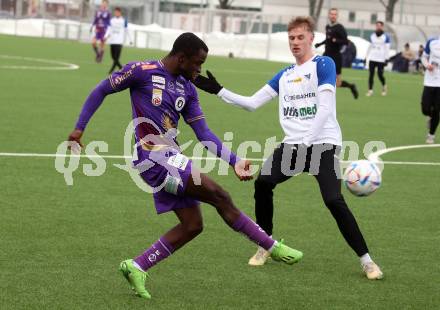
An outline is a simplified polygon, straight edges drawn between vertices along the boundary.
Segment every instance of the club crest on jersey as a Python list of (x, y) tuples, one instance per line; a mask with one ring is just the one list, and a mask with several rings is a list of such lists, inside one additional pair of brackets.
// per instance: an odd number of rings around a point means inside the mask
[(161, 76), (156, 75), (152, 75), (152, 82), (155, 83), (161, 84), (165, 84), (165, 78)]
[(162, 100), (162, 90), (160, 89), (153, 89), (152, 96), (152, 104), (155, 106), (159, 106), (161, 104)]
[(178, 97), (175, 102), (175, 108), (177, 111), (181, 111), (184, 108), (185, 104), (185, 98), (183, 97)]

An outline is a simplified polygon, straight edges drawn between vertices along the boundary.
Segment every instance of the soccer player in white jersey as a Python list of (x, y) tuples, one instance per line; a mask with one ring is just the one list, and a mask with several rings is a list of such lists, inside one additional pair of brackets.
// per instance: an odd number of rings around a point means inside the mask
[[(257, 222), (268, 235), (272, 235), (273, 199), (273, 189), (279, 184), (302, 172), (314, 175), (319, 185), (324, 202), (334, 218), (345, 240), (360, 258), (361, 265), (368, 279), (382, 279), (383, 273), (370, 257), (366, 243), (353, 215), (347, 205), (341, 192), (341, 184), (339, 162), (336, 156), (339, 152), (342, 141), (341, 132), (336, 116), (336, 76), (335, 63), (330, 57), (313, 55), (314, 23), (312, 17), (297, 17), (288, 24), (288, 38), (291, 51), (296, 60), (296, 65), (291, 65), (277, 73), (272, 79), (252, 96), (248, 97), (236, 94), (222, 87), (216, 80), (212, 74), (208, 72), (208, 78), (201, 76), (195, 80), (196, 86), (210, 93), (216, 94), (226, 102), (253, 111), (278, 96), (280, 124), (286, 136), (283, 141), (265, 162), (255, 183), (255, 209)], [(259, 247), (257, 252), (249, 261), (249, 265), (264, 265), (270, 254)]]
[(117, 67), (121, 70), (122, 66), (119, 61), (122, 49), (127, 37), (131, 45), (131, 38), (128, 29), (128, 24), (127, 19), (122, 16), (121, 8), (117, 6), (114, 10), (114, 17), (111, 18), (110, 22), (110, 26), (107, 31), (106, 35), (106, 39), (109, 39), (110, 48), (111, 52), (111, 56), (113, 60), (112, 66), (109, 72), (111, 74)]
[(369, 59), (368, 67), (369, 65), (369, 76), (368, 85), (369, 89), (366, 95), (368, 97), (373, 95), (373, 86), (375, 70), (377, 67), (378, 73), (378, 77), (382, 85), (382, 96), (386, 96), (387, 92), (387, 87), (384, 75), (384, 68), (388, 62), (390, 46), (391, 41), (389, 34), (384, 32), (384, 23), (381, 21), (376, 21), (376, 28), (375, 32), (371, 34), (370, 39), (370, 45), (367, 51), (367, 57), (365, 57)]
[(440, 35), (427, 41), (421, 61), (425, 68), (426, 68), (424, 76), (424, 87), (422, 97), (422, 113), (428, 117), (428, 129), (429, 131), (426, 139), (426, 143), (433, 144), (435, 140), (435, 133), (439, 123), (440, 105), (440, 67), (439, 69), (440, 61)]

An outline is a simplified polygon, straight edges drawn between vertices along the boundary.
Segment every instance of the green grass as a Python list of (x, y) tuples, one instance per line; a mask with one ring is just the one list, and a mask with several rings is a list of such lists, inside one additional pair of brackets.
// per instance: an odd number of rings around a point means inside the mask
[[(440, 308), (439, 235), (439, 182), (440, 166), (386, 165), (383, 175), (383, 186), (369, 198), (355, 198), (344, 189), (345, 196), (362, 229), (374, 258), (384, 270), (386, 277), (382, 282), (372, 282), (364, 279), (357, 259), (342, 239), (332, 218), (322, 203), (315, 180), (304, 174), (276, 188), (275, 237), (282, 237), (305, 254), (303, 261), (293, 267), (274, 263), (261, 268), (247, 267), (247, 260), (255, 250), (254, 245), (228, 228), (209, 205), (202, 205), (206, 229), (202, 235), (152, 270), (148, 287), (154, 298), (150, 302), (134, 297), (117, 271), (118, 262), (141, 252), (178, 221), (173, 214), (156, 216), (151, 196), (139, 190), (125, 172), (113, 166), (123, 160), (107, 159), (107, 170), (101, 177), (85, 177), (81, 166), (91, 161), (82, 157), (80, 168), (74, 174), (74, 186), (66, 186), (62, 175), (55, 170), (53, 158), (0, 157), (0, 191), (1, 211), (0, 246), (1, 280), (0, 309), (355, 309), (436, 309)], [(104, 64), (94, 64), (91, 46), (67, 41), (0, 36), (1, 54), (58, 60), (78, 64), (81, 69), (74, 71), (0, 70), (0, 152), (33, 153), (54, 153), (73, 127), (84, 100), (95, 84), (105, 77), (110, 64), (107, 53)], [(389, 96), (381, 98), (376, 80), (376, 96), (366, 99), (366, 71), (344, 70), (344, 78), (358, 83), (361, 95), (357, 102), (346, 89), (337, 89), (338, 115), (344, 139), (358, 142), (361, 148), (370, 140), (383, 140), (389, 147), (424, 143), (426, 121), (420, 112), (421, 76), (387, 73)], [(272, 136), (282, 139), (276, 100), (252, 114), (223, 104), (215, 97), (201, 93), (200, 98), (210, 126), (221, 138), (226, 131), (234, 131), (234, 149), (244, 140), (264, 141)], [(240, 93), (251, 94), (273, 76), (284, 64), (261, 61), (210, 57), (206, 65), (225, 86)], [(108, 97), (85, 131), (84, 142), (103, 140), (109, 144), (109, 154), (123, 154), (123, 132), (131, 116), (128, 92)], [(253, 215), (253, 183), (239, 183), (233, 175), (221, 176), (211, 173), (212, 177), (230, 192), (236, 204), (248, 214)], [(399, 151), (385, 155), (384, 160), (440, 162), (440, 150), (436, 148)], [(160, 57), (164, 52), (126, 48), (123, 52), (122, 62)], [(188, 127), (181, 123), (181, 142), (194, 138)], [(41, 65), (28, 62), (8, 61), (0, 58), (0, 65)], [(251, 153), (250, 157), (262, 157), (261, 153)]]

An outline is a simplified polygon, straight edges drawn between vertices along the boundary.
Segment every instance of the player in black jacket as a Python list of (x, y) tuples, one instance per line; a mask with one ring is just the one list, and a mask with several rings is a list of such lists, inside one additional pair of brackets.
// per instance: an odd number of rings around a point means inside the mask
[(326, 39), (319, 43), (315, 44), (315, 48), (325, 44), (325, 50), (324, 55), (331, 57), (334, 61), (336, 66), (337, 80), (337, 87), (349, 87), (355, 99), (357, 99), (359, 95), (356, 85), (341, 79), (342, 63), (342, 57), (341, 52), (348, 44), (348, 40), (346, 31), (343, 25), (337, 22), (338, 14), (338, 10), (335, 8), (331, 8), (328, 14), (329, 22), (326, 26)]

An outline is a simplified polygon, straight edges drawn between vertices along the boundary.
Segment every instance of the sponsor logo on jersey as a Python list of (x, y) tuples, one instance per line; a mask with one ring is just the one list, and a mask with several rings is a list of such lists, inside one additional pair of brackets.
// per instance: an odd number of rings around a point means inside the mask
[(185, 92), (184, 89), (177, 88), (176, 90), (180, 95), (185, 96)]
[(157, 67), (157, 65), (153, 64), (146, 64), (141, 66), (142, 70), (149, 70), (156, 69)]
[(310, 80), (311, 76), (311, 74), (310, 73), (303, 76), (309, 80)]
[(311, 98), (316, 97), (316, 93), (315, 92), (311, 92), (309, 93), (293, 95), (286, 95), (282, 98), (284, 98), (284, 101), (288, 102), (297, 100)]
[(189, 162), (189, 159), (185, 155), (178, 153), (176, 155), (170, 156), (167, 162), (170, 165), (181, 170), (185, 170)]
[(164, 84), (166, 83), (165, 78), (163, 76), (153, 75), (152, 76), (152, 81), (153, 83)]
[(181, 111), (184, 108), (185, 104), (185, 98), (183, 97), (178, 97), (175, 102), (175, 108), (177, 111)]
[(177, 81), (176, 82), (176, 86), (184, 89), (184, 85)]
[(161, 84), (153, 83), (153, 87), (163, 89), (165, 89), (165, 85), (163, 84)]
[(152, 104), (155, 106), (159, 106), (161, 104), (162, 100), (162, 90), (160, 89), (153, 89), (152, 96)]
[(297, 109), (299, 108), (291, 107), (284, 107), (283, 109), (283, 113), (285, 118), (293, 117), (303, 119), (307, 119), (312, 118), (316, 115), (317, 111), (317, 107), (315, 103), (312, 107), (304, 107)]
[(172, 81), (168, 81), (168, 89), (172, 91), (174, 91), (174, 83)]
[(113, 81), (114, 86), (118, 86), (120, 84), (125, 80), (132, 75), (133, 71), (130, 69), (123, 74), (119, 76), (117, 76), (112, 79)]

